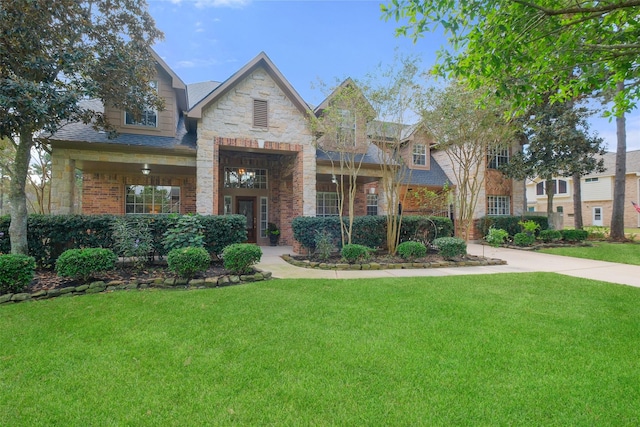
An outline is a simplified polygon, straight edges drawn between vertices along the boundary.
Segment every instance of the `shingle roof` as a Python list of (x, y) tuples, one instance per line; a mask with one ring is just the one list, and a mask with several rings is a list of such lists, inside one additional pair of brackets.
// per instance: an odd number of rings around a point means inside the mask
[[(615, 175), (616, 157), (616, 152), (608, 152), (602, 157), (604, 161), (605, 172), (586, 175), (586, 177), (599, 176), (610, 176)], [(626, 154), (626, 174), (635, 173), (640, 173), (640, 150), (636, 150), (632, 151), (628, 151)]]
[[(368, 148), (366, 153), (357, 155), (354, 161), (358, 162), (362, 161), (363, 164), (380, 164), (382, 161), (382, 155), (379, 147), (374, 144), (369, 144)], [(339, 160), (340, 157), (340, 153), (335, 151), (325, 151), (320, 149), (316, 149), (316, 160)]]
[(450, 184), (450, 181), (446, 174), (432, 155), (430, 158), (430, 170), (425, 170), (413, 169), (411, 173), (410, 179), (406, 179), (405, 183), (410, 185), (433, 186), (443, 186), (448, 183)]
[(222, 83), (215, 81), (205, 81), (187, 85), (188, 109), (190, 109), (212, 92)]
[(178, 149), (182, 148), (195, 150), (196, 146), (196, 137), (195, 133), (188, 133), (184, 124), (184, 119), (182, 116), (179, 120), (176, 135), (175, 137), (119, 133), (116, 138), (110, 139), (107, 133), (96, 131), (92, 126), (81, 123), (70, 123), (65, 125), (53, 135), (47, 138), (52, 141), (59, 141), (82, 142), (90, 144), (98, 144), (121, 145), (135, 147), (143, 147), (165, 149)]
[(387, 136), (397, 140), (399, 133), (400, 141), (403, 141), (411, 135), (418, 127), (420, 123), (411, 125), (375, 120), (367, 123), (367, 132), (368, 136), (374, 139), (383, 139)]

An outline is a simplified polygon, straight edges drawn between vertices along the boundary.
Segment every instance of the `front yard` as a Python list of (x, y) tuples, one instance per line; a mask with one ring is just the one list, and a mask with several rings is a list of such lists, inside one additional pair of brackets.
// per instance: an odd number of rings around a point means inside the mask
[(542, 273), (365, 280), (278, 280), (208, 290), (120, 292), (54, 299), (0, 307), (0, 425), (24, 426), (45, 425), (329, 425), (638, 425), (640, 421), (640, 289), (551, 274)]
[(569, 256), (573, 257), (603, 261), (635, 265), (640, 265), (640, 244), (634, 243), (613, 243), (594, 241), (591, 246), (583, 246), (548, 248), (539, 250), (539, 252), (557, 255)]

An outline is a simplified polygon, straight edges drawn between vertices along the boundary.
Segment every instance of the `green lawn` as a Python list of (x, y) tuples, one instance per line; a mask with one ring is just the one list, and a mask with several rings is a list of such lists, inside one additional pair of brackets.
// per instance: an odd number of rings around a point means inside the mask
[(541, 249), (540, 252), (559, 255), (620, 263), (636, 265), (640, 265), (640, 244), (634, 243), (621, 243), (593, 242), (593, 246), (589, 247), (564, 247)]
[(211, 290), (119, 292), (0, 306), (0, 426), (94, 426), (307, 425), (640, 425), (640, 289), (546, 273), (355, 280), (277, 280)]

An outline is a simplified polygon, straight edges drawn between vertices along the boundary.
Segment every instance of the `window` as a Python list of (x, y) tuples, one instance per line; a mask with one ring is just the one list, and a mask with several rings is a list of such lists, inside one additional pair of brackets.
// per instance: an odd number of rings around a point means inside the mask
[(587, 183), (598, 182), (599, 180), (599, 178), (595, 177), (597, 178), (586, 178), (585, 181)]
[[(554, 194), (563, 195), (568, 194), (568, 188), (566, 180), (553, 180), (554, 189), (553, 187)], [(545, 185), (545, 181), (540, 181), (536, 186), (536, 195), (541, 196), (546, 194), (545, 190), (546, 186)]]
[(351, 144), (355, 145), (356, 142), (355, 137), (355, 133), (356, 125), (355, 118), (353, 114), (350, 110), (340, 109), (338, 112), (340, 117), (339, 120), (339, 124), (336, 137), (338, 144)]
[[(130, 125), (152, 127), (158, 127), (157, 116), (157, 110), (145, 108), (142, 112), (140, 117), (138, 121), (130, 111), (125, 112), (125, 124)], [(158, 81), (151, 81), (150, 85), (153, 89), (157, 91), (158, 87)]]
[(268, 102), (265, 100), (261, 100), (253, 99), (253, 127), (264, 128), (268, 128)]
[(556, 210), (557, 210), (558, 213), (562, 213), (564, 212), (563, 210), (563, 206), (557, 206)]
[(375, 216), (378, 215), (378, 195), (376, 194), (367, 194), (366, 197), (367, 211), (367, 215)]
[(497, 169), (509, 163), (509, 148), (503, 148), (495, 147), (490, 149), (487, 161), (488, 163), (488, 168)]
[(260, 225), (260, 236), (264, 238), (269, 236), (267, 235), (268, 225), (268, 202), (267, 197), (260, 197), (260, 211), (259, 215)]
[(316, 215), (319, 217), (334, 216), (338, 216), (339, 213), (338, 208), (338, 197), (337, 193), (329, 192), (317, 192), (317, 198), (316, 202), (317, 210)]
[(232, 214), (232, 196), (227, 195), (225, 196), (224, 197), (224, 215), (228, 215)]
[(422, 166), (426, 165), (426, 145), (422, 144), (414, 144), (413, 149), (413, 164)]
[(126, 187), (125, 204), (125, 214), (157, 214), (180, 213), (180, 187), (170, 186), (149, 186), (134, 185)]
[(267, 189), (267, 169), (238, 168), (234, 167), (226, 167), (224, 171), (224, 188), (242, 188), (263, 189)]
[(487, 196), (487, 215), (499, 216), (500, 215), (510, 215), (510, 196)]

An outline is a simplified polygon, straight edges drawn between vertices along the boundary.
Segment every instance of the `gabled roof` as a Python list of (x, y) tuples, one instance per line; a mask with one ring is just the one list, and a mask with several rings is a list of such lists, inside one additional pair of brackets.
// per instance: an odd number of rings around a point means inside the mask
[[(380, 148), (374, 144), (368, 144), (367, 152), (361, 154), (359, 153), (355, 155), (355, 161), (358, 162), (362, 161), (363, 164), (373, 164), (377, 165), (382, 163), (383, 157), (382, 153)], [(316, 159), (322, 161), (328, 161), (332, 160), (336, 161), (340, 159), (340, 153), (336, 151), (325, 151), (320, 149), (316, 149)]]
[(367, 124), (367, 134), (369, 138), (378, 141), (383, 141), (387, 139), (392, 139), (393, 142), (398, 142), (398, 134), (400, 139), (399, 142), (404, 142), (421, 126), (421, 122), (413, 125), (402, 124), (377, 120), (373, 120)]
[(158, 66), (163, 70), (170, 76), (172, 83), (172, 88), (176, 91), (177, 99), (176, 97), (178, 108), (182, 111), (187, 110), (187, 86), (180, 78), (152, 48), (148, 49), (151, 53)]
[(434, 186), (443, 186), (446, 184), (452, 184), (444, 171), (437, 162), (435, 158), (431, 155), (430, 162), (430, 169), (428, 170), (413, 169), (411, 172), (411, 176), (406, 175), (404, 182), (409, 185)]
[(350, 86), (356, 88), (358, 92), (362, 95), (363, 99), (365, 99), (369, 108), (370, 108), (372, 115), (375, 115), (375, 111), (368, 100), (357, 85), (351, 78), (347, 78), (330, 93), (313, 111), (316, 116), (319, 116), (323, 110), (327, 109), (330, 105), (331, 100), (336, 97), (339, 92), (344, 88)]
[(225, 81), (218, 85), (215, 89), (202, 99), (193, 104), (188, 113), (188, 117), (198, 118), (202, 118), (202, 111), (206, 106), (215, 101), (225, 94), (255, 70), (262, 67), (271, 77), (288, 98), (303, 115), (311, 114), (311, 110), (307, 104), (281, 73), (265, 53), (261, 53)]

